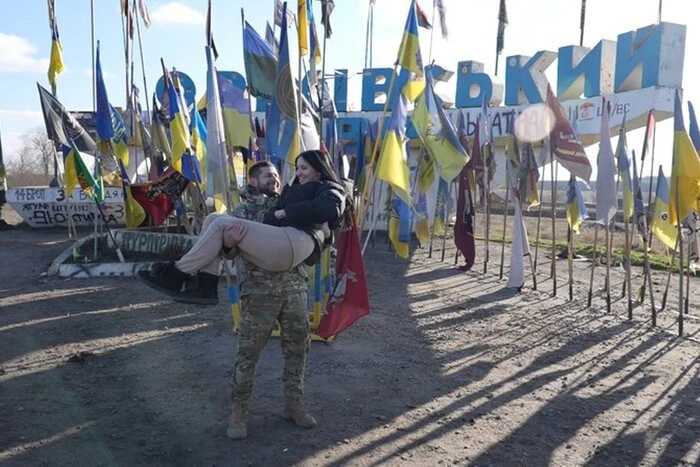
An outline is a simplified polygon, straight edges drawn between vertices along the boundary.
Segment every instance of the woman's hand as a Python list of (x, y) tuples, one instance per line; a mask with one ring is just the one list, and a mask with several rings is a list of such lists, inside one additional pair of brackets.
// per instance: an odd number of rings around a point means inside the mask
[(227, 248), (232, 248), (242, 240), (245, 235), (245, 230), (242, 222), (236, 222), (230, 226), (224, 231), (223, 240), (224, 246)]
[(283, 219), (286, 218), (286, 213), (284, 209), (280, 209), (282, 210), (276, 210), (274, 213), (275, 218), (279, 219)]

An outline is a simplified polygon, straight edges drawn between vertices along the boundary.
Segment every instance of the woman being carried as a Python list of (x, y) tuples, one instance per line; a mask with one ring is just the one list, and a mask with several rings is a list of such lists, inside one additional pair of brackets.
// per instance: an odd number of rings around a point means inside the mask
[(183, 285), (197, 272), (199, 283), (218, 284), (220, 251), (236, 249), (238, 255), (264, 269), (275, 272), (289, 270), (302, 264), (313, 265), (320, 260), (321, 252), (332, 243), (332, 231), (350, 216), (352, 200), (332, 168), (330, 159), (324, 152), (314, 150), (301, 153), (296, 160), (296, 177), (291, 185), (286, 187), (266, 215), (263, 223), (227, 216), (209, 216), (196, 243), (178, 262), (155, 263), (150, 271), (139, 271), (139, 278), (150, 287), (177, 298), (181, 295)]

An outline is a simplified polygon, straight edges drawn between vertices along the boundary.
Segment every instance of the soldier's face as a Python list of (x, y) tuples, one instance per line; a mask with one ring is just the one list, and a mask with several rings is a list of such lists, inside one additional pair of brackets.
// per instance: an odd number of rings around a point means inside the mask
[(272, 167), (263, 167), (258, 176), (249, 182), (259, 191), (265, 194), (274, 194), (278, 192), (280, 184), (279, 175), (276, 169)]

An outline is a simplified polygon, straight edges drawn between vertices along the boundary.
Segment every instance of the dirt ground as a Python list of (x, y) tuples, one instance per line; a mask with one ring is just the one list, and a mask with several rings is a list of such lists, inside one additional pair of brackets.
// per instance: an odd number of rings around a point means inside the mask
[[(203, 309), (170, 302), (132, 278), (73, 280), (40, 277), (52, 260), (69, 245), (66, 231), (19, 229), (0, 232), (0, 465), (440, 465), (698, 465), (700, 461), (700, 347), (698, 343), (700, 299), (694, 294), (685, 321), (685, 338), (678, 338), (678, 276), (673, 276), (667, 309), (659, 314), (657, 328), (651, 328), (649, 300), (635, 308), (632, 321), (627, 319), (627, 299), (620, 299), (623, 271), (614, 267), (612, 313), (606, 312), (603, 288), (604, 268), (596, 268), (593, 307), (586, 308), (590, 263), (575, 262), (574, 301), (568, 301), (567, 262), (557, 261), (557, 297), (552, 297), (549, 259), (540, 251), (536, 292), (531, 277), (520, 295), (504, 289), (505, 279), (499, 280), (500, 245), (492, 245), (489, 271), (482, 275), (482, 262), (467, 274), (454, 270), (451, 249), (441, 263), (441, 240), (436, 241), (432, 259), (424, 248), (415, 251), (410, 262), (396, 258), (381, 237), (366, 256), (372, 312), (330, 344), (313, 343), (309, 356), (306, 400), (320, 423), (314, 430), (303, 430), (282, 419), (282, 357), (276, 341), (266, 347), (259, 366), (247, 441), (232, 441), (225, 436), (230, 385), (236, 342), (227, 305)], [(654, 271), (656, 306), (665, 287), (665, 273)], [(8, 222), (17, 223), (20, 218), (4, 210)], [(636, 269), (633, 290), (641, 283)], [(693, 293), (700, 282), (691, 280)]]

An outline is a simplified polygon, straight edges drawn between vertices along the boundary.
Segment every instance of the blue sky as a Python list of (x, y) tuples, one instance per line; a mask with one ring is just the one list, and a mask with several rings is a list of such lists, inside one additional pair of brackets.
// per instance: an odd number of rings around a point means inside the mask
[[(0, 24), (0, 120), (6, 159), (19, 147), (21, 133), (42, 126), (36, 82), (48, 87), (46, 72), (50, 47), (50, 34), (45, 0), (25, 0), (18, 2), (4, 1)], [(148, 89), (152, 93), (160, 73), (160, 57), (170, 67), (176, 67), (193, 77), (200, 95), (205, 86), (204, 22), (207, 0), (146, 0), (154, 22), (149, 29), (142, 28)], [(500, 70), (508, 55), (531, 55), (540, 50), (557, 50), (561, 46), (578, 44), (580, 0), (507, 0), (508, 24)], [(442, 40), (438, 31), (435, 35), (432, 58), (443, 67), (454, 70), (459, 60), (476, 60), (484, 63), (488, 72), (493, 71), (498, 8), (498, 0), (444, 0), (448, 11), (449, 41)], [(55, 0), (66, 69), (59, 77), (58, 97), (70, 110), (90, 110), (92, 106), (91, 83), (90, 0)], [(218, 69), (242, 71), (240, 9), (244, 6), (248, 20), (261, 34), (273, 11), (273, 0), (213, 0), (213, 29), (220, 56), (217, 62)], [(584, 46), (593, 47), (601, 38), (615, 40), (617, 35), (656, 22), (658, 0), (588, 0)], [(351, 74), (361, 72), (364, 64), (364, 38), (369, 0), (335, 0), (336, 6), (332, 19), (334, 34), (328, 45), (327, 72), (336, 68), (348, 68)], [(96, 38), (101, 41), (102, 66), (111, 103), (120, 107), (125, 103), (123, 36), (118, 0), (96, 0)], [(390, 67), (395, 59), (409, 0), (377, 0), (375, 10), (374, 50), (373, 63), (375, 67)], [(700, 104), (700, 69), (695, 62), (693, 51), (700, 50), (700, 21), (688, 13), (685, 0), (666, 0), (663, 4), (663, 20), (687, 25), (684, 98)], [(670, 151), (670, 121), (659, 125), (657, 157), (665, 158)], [(359, 100), (360, 76), (350, 80), (350, 100)], [(424, 59), (427, 63), (430, 33), (420, 29)], [(630, 147), (640, 148), (642, 131), (638, 129), (629, 136)], [(136, 54), (136, 84), (143, 89), (139, 58)], [(454, 82), (440, 85), (444, 94), (454, 96)], [(424, 10), (429, 11), (433, 0), (418, 0)], [(315, 1), (315, 17), (320, 20), (320, 3)], [(591, 147), (588, 154), (594, 161), (596, 148)], [(555, 62), (549, 70), (557, 70)], [(292, 34), (293, 49), (296, 34)], [(555, 72), (550, 80), (555, 84)]]

